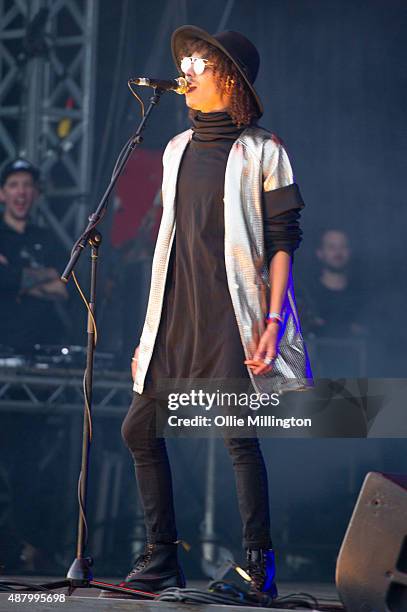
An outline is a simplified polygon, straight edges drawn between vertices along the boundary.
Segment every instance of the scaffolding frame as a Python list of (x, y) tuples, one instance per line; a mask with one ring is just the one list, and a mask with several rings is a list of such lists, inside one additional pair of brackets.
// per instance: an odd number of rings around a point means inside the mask
[(93, 126), (97, 24), (99, 0), (0, 0), (0, 162), (5, 163), (18, 156), (23, 156), (39, 167), (45, 188), (46, 197), (42, 196), (37, 203), (36, 210), (40, 221), (53, 229), (66, 248), (70, 248), (74, 239), (86, 223), (92, 180)]

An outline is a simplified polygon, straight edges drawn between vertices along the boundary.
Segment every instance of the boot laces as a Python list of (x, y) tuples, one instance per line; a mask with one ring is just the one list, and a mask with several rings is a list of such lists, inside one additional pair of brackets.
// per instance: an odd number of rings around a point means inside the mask
[(246, 570), (252, 579), (252, 581), (256, 587), (256, 588), (261, 589), (263, 585), (266, 578), (266, 562), (263, 554), (261, 554), (259, 559), (253, 560), (250, 554), (248, 558), (248, 562)]
[(264, 569), (258, 564), (250, 564), (247, 571), (256, 587), (261, 589), (263, 585), (266, 577), (266, 573)]
[(144, 552), (139, 555), (135, 560), (134, 565), (127, 577), (126, 580), (130, 580), (131, 579), (148, 564), (151, 559), (152, 554), (154, 547), (154, 545), (150, 543), (147, 543)]

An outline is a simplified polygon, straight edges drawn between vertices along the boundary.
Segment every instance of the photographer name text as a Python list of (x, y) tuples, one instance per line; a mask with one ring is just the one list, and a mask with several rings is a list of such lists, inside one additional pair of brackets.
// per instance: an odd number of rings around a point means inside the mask
[(248, 415), (244, 417), (240, 417), (232, 415), (218, 415), (212, 418), (208, 416), (198, 415), (191, 417), (181, 417), (174, 415), (168, 416), (168, 425), (172, 427), (254, 427), (280, 427), (286, 429), (294, 427), (312, 427), (312, 420), (308, 418), (298, 418), (292, 417), (284, 418), (276, 417), (273, 415)]

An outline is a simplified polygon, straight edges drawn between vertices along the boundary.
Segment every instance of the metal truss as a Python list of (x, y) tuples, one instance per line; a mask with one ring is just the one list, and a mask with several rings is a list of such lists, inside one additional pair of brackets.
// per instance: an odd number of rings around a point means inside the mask
[[(0, 530), (8, 529), (10, 524), (14, 524), (13, 516), (16, 486), (13, 480), (16, 452), (9, 453), (11, 445), (20, 443), (19, 424), (27, 428), (33, 427), (39, 437), (32, 443), (38, 447), (35, 453), (37, 488), (42, 478), (51, 488), (55, 486), (57, 478), (65, 480), (63, 489), (56, 489), (57, 505), (63, 511), (65, 537), (61, 538), (61, 547), (58, 551), (59, 564), (66, 565), (71, 561), (73, 536), (76, 532), (78, 507), (75, 493), (81, 465), (82, 438), (81, 434), (84, 408), (83, 384), (83, 373), (78, 370), (52, 368), (43, 370), (31, 367), (14, 367), (0, 367), (0, 428), (5, 427), (8, 433), (8, 444), (0, 455)], [(114, 555), (118, 545), (117, 534), (122, 520), (127, 520), (120, 502), (124, 494), (128, 500), (128, 452), (120, 443), (120, 424), (127, 411), (132, 398), (132, 387), (127, 373), (97, 370), (93, 385), (92, 406), (92, 418), (98, 442), (97, 450), (92, 461), (97, 467), (94, 473), (95, 487), (95, 503), (92, 517), (93, 531), (90, 535), (93, 554), (109, 558)], [(132, 535), (131, 545), (137, 547), (138, 554), (144, 542), (143, 515), (139, 500), (135, 499), (137, 536)], [(50, 525), (54, 518), (49, 509), (44, 506), (43, 515)], [(29, 492), (26, 497), (19, 497), (18, 502), (29, 506), (31, 498)], [(109, 442), (112, 426), (116, 433)], [(112, 572), (111, 565), (106, 564), (108, 572)]]
[[(55, 370), (43, 371), (32, 368), (0, 368), (0, 408), (15, 411), (33, 411), (49, 414), (55, 411), (59, 413), (69, 411), (79, 412), (83, 410), (84, 403), (83, 384), (83, 376), (77, 370)], [(102, 375), (96, 376), (93, 385), (93, 398), (92, 402), (95, 414), (103, 416), (122, 416), (127, 410), (132, 398), (132, 387), (126, 374), (125, 378), (121, 372), (102, 373)]]
[(93, 142), (93, 112), (95, 72), (95, 60), (98, 0), (0, 0), (0, 164), (21, 154), (41, 168), (46, 196), (37, 204), (40, 214), (68, 248), (85, 223), (91, 180), (91, 161)]

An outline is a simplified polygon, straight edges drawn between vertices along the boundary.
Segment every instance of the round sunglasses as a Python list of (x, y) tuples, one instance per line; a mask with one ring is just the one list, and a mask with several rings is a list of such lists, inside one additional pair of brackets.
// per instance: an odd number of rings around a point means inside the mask
[(195, 75), (199, 75), (203, 73), (206, 67), (215, 65), (208, 60), (203, 58), (193, 57), (184, 57), (181, 61), (180, 66), (183, 73), (187, 73), (192, 65)]

